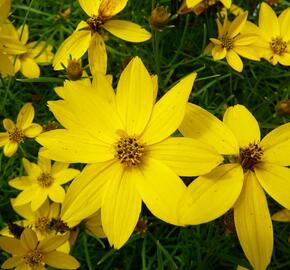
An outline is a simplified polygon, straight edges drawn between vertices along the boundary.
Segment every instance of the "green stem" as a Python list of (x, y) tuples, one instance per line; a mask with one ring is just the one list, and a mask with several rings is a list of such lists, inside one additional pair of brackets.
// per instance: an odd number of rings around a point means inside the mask
[(93, 270), (92, 264), (91, 262), (89, 253), (87, 243), (87, 237), (84, 233), (83, 238), (83, 244), (85, 256), (87, 264), (89, 270)]

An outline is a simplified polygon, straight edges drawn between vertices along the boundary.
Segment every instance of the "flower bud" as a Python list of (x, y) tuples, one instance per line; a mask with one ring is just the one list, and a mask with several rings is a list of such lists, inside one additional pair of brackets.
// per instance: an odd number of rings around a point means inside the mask
[(290, 99), (284, 99), (277, 103), (276, 108), (275, 106), (276, 113), (280, 116), (285, 116), (290, 115)]
[(153, 28), (157, 30), (161, 30), (167, 25), (170, 15), (171, 15), (164, 6), (158, 6), (160, 7), (156, 7), (152, 12), (150, 18), (150, 23)]
[(82, 76), (83, 70), (80, 61), (78, 60), (72, 59), (74, 60), (69, 60), (67, 68), (67, 74), (69, 79), (73, 81), (80, 79)]

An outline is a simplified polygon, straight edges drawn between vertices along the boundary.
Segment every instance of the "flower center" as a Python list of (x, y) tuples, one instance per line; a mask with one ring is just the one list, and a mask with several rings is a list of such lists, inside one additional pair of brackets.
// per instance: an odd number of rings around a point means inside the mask
[(34, 267), (42, 263), (43, 259), (43, 255), (39, 250), (35, 249), (30, 251), (26, 254), (23, 257), (25, 264), (28, 264), (33, 270), (34, 268)]
[(101, 27), (104, 23), (107, 18), (100, 15), (98, 16), (94, 15), (86, 21), (89, 26), (91, 31), (93, 32), (97, 32)]
[(240, 163), (244, 170), (244, 171), (249, 170), (253, 170), (254, 166), (258, 163), (259, 163), (263, 154), (263, 151), (259, 145), (255, 143), (250, 143), (248, 147), (242, 148), (240, 150)]
[(141, 159), (144, 153), (144, 145), (140, 144), (140, 141), (139, 143), (136, 137), (125, 136), (127, 137), (125, 137), (120, 138), (120, 139), (115, 145), (116, 154), (115, 155), (120, 161), (123, 164), (127, 167), (129, 167), (137, 165), (141, 163)]
[(11, 131), (8, 131), (9, 136), (9, 140), (15, 142), (19, 144), (19, 143), (23, 142), (23, 141), (25, 137), (25, 136), (22, 130), (16, 127)]
[(36, 220), (35, 224), (35, 228), (41, 232), (42, 233), (48, 232), (49, 230), (50, 223), (50, 219), (47, 217), (40, 217)]
[(49, 187), (51, 186), (54, 180), (54, 179), (50, 174), (46, 173), (42, 173), (37, 179), (39, 185), (44, 188)]
[(227, 36), (229, 35), (226, 34), (224, 35), (220, 38), (220, 40), (222, 43), (222, 47), (227, 48), (225, 49), (229, 50), (233, 49), (233, 39)]
[(273, 52), (278, 55), (281, 55), (286, 51), (287, 47), (287, 43), (280, 37), (275, 37), (277, 38), (273, 38), (270, 43), (270, 46)]

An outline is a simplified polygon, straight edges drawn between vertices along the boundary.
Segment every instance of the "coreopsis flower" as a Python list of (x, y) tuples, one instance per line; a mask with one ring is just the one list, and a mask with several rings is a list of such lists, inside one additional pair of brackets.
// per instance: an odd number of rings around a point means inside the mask
[(270, 262), (273, 246), (273, 232), (271, 219), (264, 190), (281, 205), (290, 209), (290, 169), (285, 166), (290, 166), (290, 158), (289, 154), (290, 146), (290, 123), (282, 125), (269, 133), (261, 141), (259, 125), (253, 115), (242, 104), (227, 108), (223, 118), (223, 122), (205, 110), (193, 104), (189, 104), (187, 112), (180, 128), (181, 133), (186, 136), (208, 142), (221, 154), (225, 157), (225, 164), (219, 166), (208, 174), (197, 178), (190, 184), (179, 209), (182, 221), (187, 224), (198, 224), (214, 220), (233, 208), (236, 231), (244, 252), (254, 269), (265, 269)]
[(115, 0), (102, 0), (98, 1), (86, 0), (78, 0), (82, 8), (90, 18), (85, 21), (81, 21), (74, 33), (63, 42), (56, 53), (53, 63), (54, 70), (60, 70), (67, 66), (69, 59), (80, 59), (88, 49), (89, 66), (92, 74), (99, 72), (106, 74), (107, 66), (107, 56), (106, 49), (102, 33), (105, 30), (122, 39), (131, 42), (142, 42), (151, 38), (151, 34), (138, 25), (128, 21), (120, 20), (113, 20), (112, 17), (122, 11), (125, 7), (127, 3), (127, 0), (113, 1)]
[(49, 102), (49, 108), (65, 129), (56, 130), (47, 132), (38, 138), (38, 142), (44, 146), (41, 155), (63, 162), (74, 162), (89, 163), (79, 176), (70, 185), (63, 204), (61, 217), (71, 228), (101, 208), (101, 216), (103, 229), (111, 245), (119, 249), (129, 238), (137, 223), (143, 201), (155, 216), (169, 223), (180, 225), (177, 215), (177, 205), (186, 188), (179, 176), (200, 175), (209, 171), (222, 161), (221, 156), (213, 148), (189, 138), (169, 137), (178, 127), (183, 118), (188, 97), (197, 74), (191, 74), (182, 80), (170, 90), (154, 105), (156, 96), (153, 81), (139, 57), (134, 57), (122, 73), (115, 93), (105, 76), (99, 73), (94, 77), (95, 83), (94, 91), (86, 87), (79, 81), (65, 83), (62, 95), (63, 100)]
[(12, 257), (7, 259), (2, 265), (2, 269), (10, 269), (15, 267), (20, 270), (29, 269), (40, 269), (38, 270), (46, 269), (45, 266), (46, 264), (53, 267), (60, 269), (77, 269), (80, 265), (78, 261), (73, 257), (68, 254), (55, 250), (68, 240), (69, 235), (58, 236), (54, 236), (46, 238), (42, 240), (38, 240), (36, 233), (32, 229), (26, 228), (21, 235), (20, 239), (17, 239), (5, 236), (0, 236), (0, 247), (5, 251), (12, 254)]
[(285, 9), (279, 16), (278, 18), (273, 9), (266, 3), (262, 3), (260, 8), (259, 15), (259, 27), (252, 23), (248, 21), (243, 31), (245, 33), (252, 33), (259, 34), (259, 37), (254, 44), (255, 50), (259, 52), (261, 57), (262, 57), (274, 65), (278, 63), (286, 66), (290, 66), (290, 36), (289, 32), (290, 14), (290, 8)]
[(65, 191), (62, 185), (70, 181), (78, 174), (79, 174), (79, 170), (68, 168), (69, 164), (68, 163), (56, 162), (52, 165), (50, 160), (44, 157), (38, 156), (38, 162), (37, 164), (29, 162), (27, 159), (23, 158), (23, 165), (25, 170), (28, 175), (15, 178), (9, 181), (9, 185), (13, 187), (22, 191), (13, 202), (14, 206), (19, 206), (31, 202), (31, 207), (32, 211), (36, 211), (45, 201), (49, 197), (53, 201), (58, 203), (62, 203), (64, 199), (65, 195)]
[(10, 157), (17, 151), (19, 144), (23, 142), (25, 138), (34, 138), (41, 133), (42, 127), (38, 124), (32, 122), (35, 114), (34, 109), (31, 103), (26, 103), (21, 109), (18, 114), (16, 124), (11, 120), (7, 118), (3, 120), (3, 125), (6, 132), (0, 132), (0, 147), (4, 147), (3, 151), (5, 156)]
[(244, 12), (237, 17), (231, 22), (228, 20), (227, 15), (224, 19), (223, 26), (218, 18), (216, 21), (218, 28), (218, 38), (210, 38), (210, 40), (213, 44), (212, 53), (214, 60), (220, 60), (226, 58), (227, 62), (231, 67), (237, 71), (241, 72), (243, 69), (243, 63), (240, 57), (241, 56), (249, 59), (258, 61), (260, 59), (257, 53), (251, 46), (257, 39), (258, 35), (253, 33), (249, 34), (242, 34), (240, 33), (245, 25), (248, 16), (248, 12)]

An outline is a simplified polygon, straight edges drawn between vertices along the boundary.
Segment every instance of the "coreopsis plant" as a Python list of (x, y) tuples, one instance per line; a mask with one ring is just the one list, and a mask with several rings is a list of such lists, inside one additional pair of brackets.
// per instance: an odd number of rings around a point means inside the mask
[(32, 229), (26, 228), (22, 233), (20, 239), (13, 238), (5, 236), (0, 236), (0, 247), (5, 251), (12, 254), (12, 257), (7, 259), (2, 265), (2, 269), (10, 269), (16, 267), (15, 269), (20, 270), (37, 269), (41, 270), (46, 269), (45, 264), (59, 269), (77, 269), (80, 265), (78, 261), (73, 257), (68, 254), (58, 251), (56, 251), (57, 248), (65, 243), (68, 239), (69, 235), (58, 236), (54, 236), (46, 238), (42, 240), (38, 240), (36, 233)]
[(4, 147), (3, 151), (5, 156), (10, 157), (17, 151), (19, 144), (23, 142), (25, 138), (34, 138), (42, 132), (42, 127), (38, 124), (32, 122), (34, 118), (35, 112), (33, 107), (31, 103), (26, 103), (21, 109), (18, 114), (16, 124), (12, 120), (7, 118), (3, 120), (3, 125), (6, 132), (0, 132), (0, 147)]
[(127, 3), (127, 0), (122, 0), (118, 1), (112, 0), (98, 0), (94, 1), (90, 0), (78, 0), (82, 8), (90, 18), (85, 21), (81, 21), (74, 33), (63, 42), (56, 53), (53, 63), (54, 70), (60, 70), (67, 66), (69, 59), (80, 59), (88, 49), (88, 56), (91, 73), (100, 72), (106, 75), (107, 67), (107, 56), (106, 49), (102, 33), (105, 30), (122, 39), (131, 42), (142, 42), (151, 38), (151, 34), (137, 24), (123, 20), (113, 20), (112, 17), (122, 11), (125, 7)]
[(243, 31), (245, 33), (252, 33), (259, 34), (259, 39), (256, 40), (254, 44), (255, 49), (259, 52), (261, 56), (275, 66), (278, 62), (279, 63), (285, 66), (290, 66), (290, 35), (289, 31), (290, 19), (290, 6), (286, 9), (277, 17), (273, 9), (266, 3), (262, 3), (260, 8), (259, 15), (259, 27), (252, 23), (248, 21)]
[(58, 203), (62, 203), (64, 199), (65, 195), (65, 191), (62, 185), (70, 181), (74, 178), (79, 174), (79, 170), (68, 168), (70, 164), (61, 162), (56, 162), (52, 165), (50, 160), (42, 156), (38, 156), (38, 160), (37, 164), (29, 162), (27, 159), (23, 158), (23, 165), (25, 170), (28, 175), (15, 178), (9, 181), (9, 185), (13, 187), (22, 191), (13, 202), (14, 206), (24, 205), (31, 202), (31, 207), (32, 211), (35, 211), (41, 207), (45, 202), (48, 197), (53, 201)]
[(228, 64), (234, 69), (240, 73), (243, 69), (243, 63), (240, 56), (256, 61), (260, 60), (258, 53), (252, 48), (252, 44), (255, 42), (258, 37), (256, 33), (241, 34), (241, 32), (244, 27), (247, 20), (248, 12), (244, 12), (238, 16), (231, 22), (228, 19), (226, 15), (224, 18), (223, 26), (219, 19), (216, 20), (218, 28), (218, 38), (210, 38), (210, 40), (213, 44), (213, 47), (211, 51), (214, 60), (220, 60), (226, 58)]
[(234, 221), (238, 237), (244, 252), (254, 269), (265, 269), (270, 262), (273, 248), (273, 232), (271, 219), (264, 190), (281, 205), (290, 209), (290, 169), (285, 166), (290, 166), (290, 158), (289, 154), (290, 146), (290, 123), (285, 124), (273, 130), (261, 140), (259, 125), (253, 115), (243, 105), (236, 105), (227, 109), (223, 118), (223, 122), (197, 105), (189, 104), (185, 117), (180, 127), (181, 133), (186, 137), (197, 138), (210, 144), (221, 154), (225, 157), (224, 164), (219, 166), (208, 174), (197, 178), (190, 184), (179, 208), (181, 221), (186, 224), (198, 224), (208, 222), (219, 217), (232, 208), (234, 212)]
[(134, 57), (122, 73), (115, 93), (105, 76), (100, 73), (96, 74), (94, 91), (86, 87), (80, 82), (66, 81), (62, 95), (63, 100), (49, 102), (49, 108), (65, 129), (50, 131), (42, 134), (37, 141), (44, 147), (40, 155), (59, 161), (89, 163), (79, 176), (70, 185), (63, 204), (61, 218), (70, 226), (75, 226), (83, 219), (91, 215), (101, 208), (101, 216), (103, 229), (110, 242), (115, 248), (119, 248), (125, 243), (132, 233), (137, 223), (143, 201), (155, 216), (172, 224), (181, 225), (177, 213), (177, 205), (186, 188), (179, 176), (199, 175), (208, 172), (222, 161), (222, 157), (211, 147), (192, 139), (169, 136), (177, 129), (183, 118), (188, 97), (197, 74), (193, 73), (183, 79), (170, 90), (155, 104), (155, 93), (153, 81), (140, 58)]

